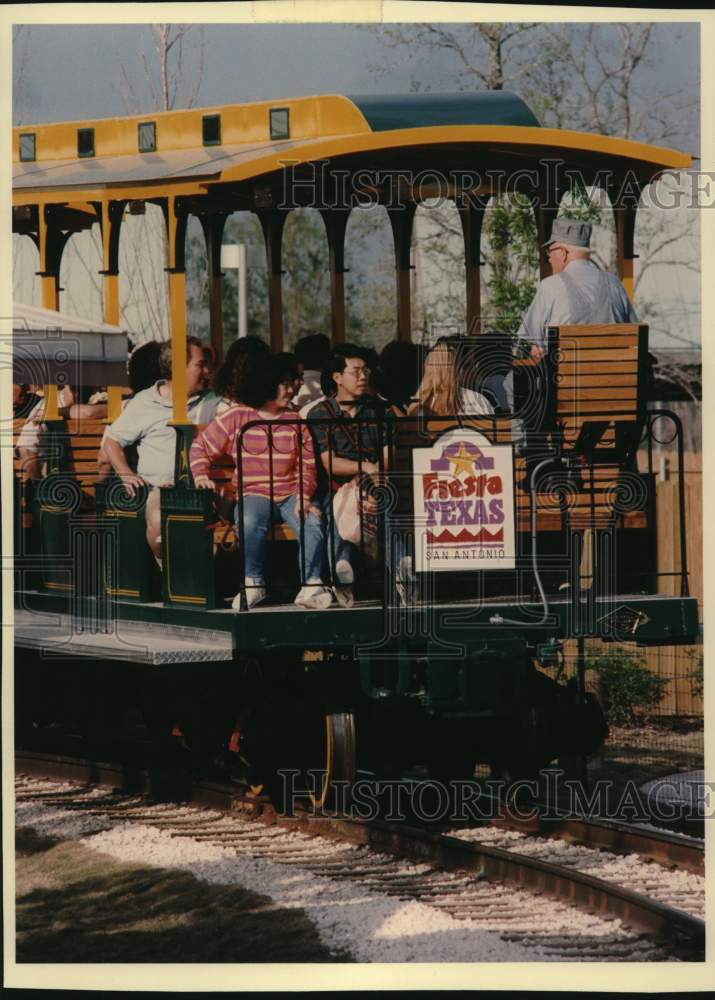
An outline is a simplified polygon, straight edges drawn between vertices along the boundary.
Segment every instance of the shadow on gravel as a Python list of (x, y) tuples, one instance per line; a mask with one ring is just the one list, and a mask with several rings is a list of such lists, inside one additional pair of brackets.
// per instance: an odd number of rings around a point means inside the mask
[(209, 885), (185, 873), (120, 863), (75, 843), (55, 841), (26, 829), (17, 830), (16, 865), (17, 963), (192, 963), (351, 962), (349, 955), (333, 952), (322, 945), (314, 926), (300, 909), (276, 908), (270, 899), (240, 888)]

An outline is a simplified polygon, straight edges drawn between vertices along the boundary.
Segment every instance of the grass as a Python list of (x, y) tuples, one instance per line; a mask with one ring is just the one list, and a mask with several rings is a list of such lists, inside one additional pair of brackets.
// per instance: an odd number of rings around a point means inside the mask
[(600, 765), (591, 771), (592, 779), (609, 778), (617, 784), (630, 780), (638, 784), (663, 775), (683, 771), (701, 769), (703, 765), (703, 737), (702, 720), (698, 720), (687, 726), (683, 721), (654, 717), (638, 724), (619, 726), (611, 725), (608, 738), (599, 754)]
[(222, 963), (339, 962), (352, 961), (348, 955), (332, 952), (321, 943), (316, 928), (302, 910), (277, 907), (269, 898), (236, 887), (211, 885), (179, 871), (126, 864), (72, 842), (62, 842), (39, 836), (27, 827), (16, 830), (16, 873), (17, 963)]

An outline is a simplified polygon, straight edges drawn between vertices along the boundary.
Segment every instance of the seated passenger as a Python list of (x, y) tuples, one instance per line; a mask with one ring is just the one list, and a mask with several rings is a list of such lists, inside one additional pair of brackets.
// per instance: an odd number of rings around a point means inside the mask
[[(298, 540), (301, 588), (295, 599), (297, 605), (310, 608), (327, 608), (333, 601), (332, 595), (321, 579), (323, 540), (320, 509), (313, 502), (316, 485), (316, 470), (313, 443), (307, 427), (300, 428), (295, 411), (289, 411), (297, 369), (286, 359), (268, 357), (245, 374), (236, 387), (242, 401), (215, 418), (195, 439), (190, 452), (191, 471), (197, 488), (212, 489), (214, 485), (209, 475), (212, 462), (221, 454), (235, 455), (241, 429), (254, 420), (264, 425), (249, 428), (241, 439), (241, 474), (243, 521), (241, 525), (241, 505), (236, 503), (236, 525), (244, 549), (246, 594), (249, 609), (265, 599), (265, 556), (267, 537), (271, 522), (286, 522), (294, 531)], [(241, 610), (240, 591), (231, 603), (234, 610)], [(238, 467), (234, 472), (234, 485), (238, 491)], [(265, 421), (271, 421), (270, 438)]]
[[(16, 457), (21, 460), (23, 478), (36, 479), (40, 478), (41, 472), (36, 438), (39, 424), (34, 427), (32, 440), (26, 432), (23, 446), (19, 447), (25, 425), (22, 426), (15, 449)], [(13, 383), (13, 419), (27, 420), (42, 401), (42, 397), (36, 393), (31, 391), (28, 384), (19, 384)]]
[(498, 329), (487, 327), (483, 333), (473, 339), (473, 352), (475, 360), (476, 380), (473, 387), (485, 395), (494, 408), (495, 414), (509, 414), (513, 408), (513, 376), (514, 346), (511, 336)]
[[(147, 498), (146, 509), (147, 540), (157, 562), (161, 567), (161, 519), (159, 487), (173, 485), (176, 447), (176, 432), (169, 424), (173, 414), (171, 344), (164, 343), (159, 354), (159, 367), (162, 378), (152, 386), (138, 393), (128, 404), (120, 416), (108, 427), (104, 448), (113, 468), (123, 480), (127, 493), (133, 496), (144, 484), (152, 487)], [(208, 422), (215, 411), (217, 400), (206, 400), (204, 394), (208, 377), (208, 363), (203, 343), (194, 337), (187, 337), (186, 377), (187, 407), (189, 419), (196, 423)], [(138, 463), (136, 473), (131, 469), (124, 450), (135, 443), (137, 447)]]
[[(29, 413), (16, 442), (15, 449), (17, 457), (21, 460), (25, 476), (32, 479), (39, 479), (45, 470), (45, 463), (47, 459), (47, 428), (44, 421), (45, 409), (45, 397), (35, 396), (35, 405)], [(57, 387), (57, 405), (59, 417), (63, 419), (100, 419), (106, 415), (106, 404), (95, 405), (76, 403), (74, 390), (69, 386)]]
[(246, 370), (260, 361), (271, 356), (271, 350), (268, 344), (257, 335), (248, 335), (234, 341), (228, 349), (213, 378), (212, 390), (219, 398), (216, 413), (218, 417), (232, 406), (242, 401), (239, 396), (239, 388)]
[[(128, 356), (127, 369), (129, 387), (131, 395), (122, 400), (122, 412), (126, 407), (130, 400), (140, 392), (154, 385), (160, 378), (159, 356), (162, 345), (157, 341), (148, 341), (133, 349)], [(107, 477), (113, 469), (104, 447), (108, 428), (104, 431), (97, 458), (98, 482)]]
[(386, 344), (379, 357), (379, 365), (375, 380), (378, 393), (393, 409), (396, 413), (405, 414), (414, 397), (422, 376), (422, 359), (420, 346), (407, 341), (393, 340)]
[[(294, 349), (296, 360), (302, 367), (302, 384), (293, 399), (293, 404), (296, 410), (300, 411), (305, 408), (309, 408), (316, 402), (324, 398), (321, 383), (321, 374), (326, 361), (330, 353), (330, 340), (325, 334), (314, 334), (301, 337), (296, 343)], [(300, 415), (307, 416), (307, 409)]]
[(330, 506), (335, 493), (359, 474), (374, 476), (380, 473), (381, 449), (384, 468), (388, 461), (387, 434), (384, 426), (385, 408), (381, 400), (367, 394), (370, 372), (363, 349), (344, 343), (333, 348), (323, 372), (323, 387), (326, 391), (326, 399), (315, 404), (309, 411), (308, 418), (324, 471), (329, 479), (323, 504), (327, 519), (326, 525), (328, 557), (336, 582), (334, 593), (339, 603), (349, 607), (354, 603), (353, 588), (352, 545), (340, 537), (336, 530), (331, 530)]
[(573, 324), (614, 324), (638, 322), (637, 315), (622, 283), (616, 276), (602, 270), (590, 259), (591, 223), (559, 217), (553, 222), (550, 236), (545, 245), (552, 273), (541, 281), (531, 304), (517, 333), (517, 339), (530, 345), (531, 356), (536, 362), (542, 359), (547, 347), (546, 332), (548, 327)]
[(36, 393), (32, 391), (29, 384), (19, 384), (13, 383), (13, 419), (26, 419), (42, 398)]
[(486, 397), (468, 386), (473, 379), (472, 363), (465, 348), (464, 342), (459, 338), (445, 338), (437, 342), (427, 357), (422, 380), (416, 392), (416, 400), (408, 410), (410, 415), (418, 413), (430, 416), (474, 415), (491, 415), (494, 411)]
[(294, 404), (293, 400), (299, 392), (303, 384), (303, 366), (298, 361), (295, 355), (290, 352), (281, 352), (275, 355), (275, 356), (284, 367), (286, 371), (293, 373), (293, 394), (289, 408), (292, 412), (297, 413), (299, 408)]

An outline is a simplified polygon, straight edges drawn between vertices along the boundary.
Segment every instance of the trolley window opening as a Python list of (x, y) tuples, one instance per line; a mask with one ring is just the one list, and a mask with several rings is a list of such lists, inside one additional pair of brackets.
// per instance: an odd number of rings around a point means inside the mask
[(290, 131), (289, 108), (275, 108), (270, 110), (269, 116), (270, 126), (270, 136), (271, 140), (281, 140), (290, 138)]
[(31, 162), (36, 160), (36, 137), (35, 133), (26, 133), (19, 136), (19, 156), (21, 162)]
[(77, 130), (77, 152), (79, 157), (95, 157), (95, 140), (93, 128), (82, 128)]
[(215, 145), (221, 144), (221, 115), (205, 115), (202, 119), (202, 140), (204, 146)]
[(138, 151), (141, 153), (148, 153), (156, 151), (156, 122), (145, 122), (138, 125)]

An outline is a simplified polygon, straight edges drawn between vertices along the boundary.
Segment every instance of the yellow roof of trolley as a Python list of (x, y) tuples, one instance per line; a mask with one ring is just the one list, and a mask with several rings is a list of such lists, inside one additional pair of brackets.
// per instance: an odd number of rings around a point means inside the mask
[(33, 201), (29, 194), (55, 195), (68, 188), (70, 192), (111, 190), (116, 196), (147, 197), (156, 186), (181, 188), (181, 193), (204, 195), (213, 184), (239, 183), (281, 172), (285, 166), (326, 161), (352, 171), (376, 165), (384, 169), (408, 168), (445, 171), (543, 168), (544, 160), (560, 160), (566, 168), (578, 169), (585, 184), (594, 181), (604, 169), (619, 177), (631, 172), (642, 186), (666, 169), (685, 169), (692, 163), (689, 154), (609, 136), (541, 127), (528, 106), (516, 95), (503, 90), (477, 93), (356, 96), (328, 95), (86, 121), (21, 126), (13, 130), (13, 183), (16, 205)]

